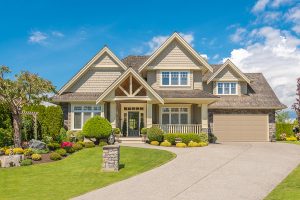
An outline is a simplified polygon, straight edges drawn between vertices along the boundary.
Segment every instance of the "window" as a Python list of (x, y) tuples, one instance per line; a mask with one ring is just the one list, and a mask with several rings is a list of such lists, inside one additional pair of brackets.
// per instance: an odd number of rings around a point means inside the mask
[(162, 72), (162, 85), (165, 86), (185, 86), (189, 85), (188, 80), (189, 73), (185, 71), (172, 71), (170, 72)]
[(161, 120), (162, 124), (188, 124), (188, 108), (170, 107), (163, 107), (162, 109)]
[(237, 90), (236, 87), (237, 83), (231, 82), (218, 82), (217, 85), (217, 90), (218, 94), (225, 95), (233, 95), (237, 94)]
[(90, 118), (97, 115), (101, 116), (101, 107), (99, 106), (95, 106), (87, 105), (77, 106), (77, 105), (73, 107), (74, 116), (73, 121), (73, 125), (74, 129), (82, 129), (83, 126), (86, 121)]

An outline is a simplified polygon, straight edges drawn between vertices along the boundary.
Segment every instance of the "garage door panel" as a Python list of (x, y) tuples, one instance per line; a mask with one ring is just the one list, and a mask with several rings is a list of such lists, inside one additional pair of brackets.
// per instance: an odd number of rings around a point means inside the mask
[(213, 126), (214, 133), (217, 137), (219, 141), (268, 141), (268, 115), (255, 115), (233, 114), (214, 114), (214, 128)]

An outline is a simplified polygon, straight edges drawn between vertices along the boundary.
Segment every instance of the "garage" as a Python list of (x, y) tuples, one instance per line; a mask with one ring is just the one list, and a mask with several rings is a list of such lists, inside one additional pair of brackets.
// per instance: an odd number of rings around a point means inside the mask
[(269, 141), (268, 133), (269, 131), (268, 125), (269, 123), (268, 114), (213, 114), (213, 132), (220, 142), (225, 141), (243, 141), (247, 142), (252, 141)]

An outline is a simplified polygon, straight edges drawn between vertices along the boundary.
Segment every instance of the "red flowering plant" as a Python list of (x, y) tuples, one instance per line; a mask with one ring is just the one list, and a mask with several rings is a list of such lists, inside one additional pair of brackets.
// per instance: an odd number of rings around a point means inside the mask
[(72, 142), (62, 142), (61, 144), (61, 148), (66, 149), (67, 150), (72, 148), (73, 144)]

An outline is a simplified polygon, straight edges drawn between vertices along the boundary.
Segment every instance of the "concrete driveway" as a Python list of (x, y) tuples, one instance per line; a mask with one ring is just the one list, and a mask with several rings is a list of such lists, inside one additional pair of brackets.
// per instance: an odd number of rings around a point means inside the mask
[[(131, 178), (91, 192), (74, 199), (79, 199), (132, 200), (138, 199), (149, 200), (185, 199), (190, 200), (194, 199), (217, 200), (255, 200), (262, 199), (292, 171), (300, 162), (300, 146), (290, 144), (278, 143), (226, 143), (220, 144), (210, 145), (204, 148), (188, 148), (184, 149), (172, 148), (164, 148), (177, 154), (177, 158), (162, 166)], [(131, 145), (146, 148), (153, 148), (153, 146), (142, 144)], [(159, 149), (162, 147), (154, 147)]]

